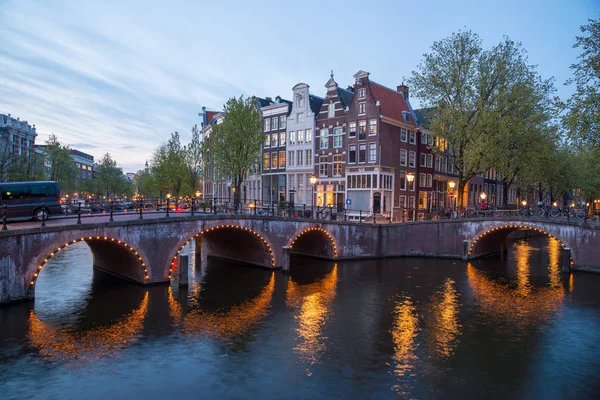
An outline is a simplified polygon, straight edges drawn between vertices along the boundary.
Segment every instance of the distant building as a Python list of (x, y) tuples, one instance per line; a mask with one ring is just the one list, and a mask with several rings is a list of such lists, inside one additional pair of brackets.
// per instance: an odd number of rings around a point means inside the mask
[(35, 146), (35, 139), (37, 135), (35, 125), (31, 125), (26, 121), (20, 121), (20, 119), (11, 117), (11, 114), (0, 114), (0, 151), (3, 155), (6, 152), (11, 155), (18, 156), (25, 154), (30, 157), (34, 152)]
[[(85, 180), (94, 178), (95, 165), (93, 156), (91, 155), (75, 149), (70, 149), (69, 153), (74, 162), (78, 172), (77, 181)], [(35, 152), (43, 156), (44, 158), (44, 166), (47, 171), (51, 170), (52, 165), (47, 155), (47, 145), (35, 145)]]

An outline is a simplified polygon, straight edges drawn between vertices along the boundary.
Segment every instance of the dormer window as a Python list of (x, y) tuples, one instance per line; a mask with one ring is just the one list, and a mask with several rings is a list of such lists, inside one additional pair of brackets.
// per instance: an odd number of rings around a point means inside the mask
[(403, 112), (403, 114), (405, 122), (410, 122), (410, 114), (407, 112)]
[(361, 99), (365, 98), (366, 96), (366, 89), (363, 88), (358, 90), (358, 98)]

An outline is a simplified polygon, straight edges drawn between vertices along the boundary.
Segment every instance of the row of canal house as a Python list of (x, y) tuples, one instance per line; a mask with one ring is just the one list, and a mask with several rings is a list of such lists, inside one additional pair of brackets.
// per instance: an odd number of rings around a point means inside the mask
[[(443, 140), (435, 139), (427, 128), (429, 109), (413, 110), (409, 100), (409, 88), (402, 84), (393, 89), (371, 80), (369, 72), (359, 71), (354, 76), (354, 84), (346, 88), (339, 87), (332, 73), (325, 86), (327, 94), (322, 98), (310, 93), (310, 86), (302, 82), (293, 87), (291, 100), (280, 98), (255, 98), (263, 119), (264, 140), (262, 163), (252, 170), (242, 188), (242, 200), (280, 203), (284, 201), (300, 205), (329, 206), (332, 211), (346, 209), (349, 218), (377, 214), (400, 219), (404, 214), (406, 219), (414, 212), (416, 217), (423, 216), (427, 210), (457, 207), (449, 193), (448, 181), (458, 181), (451, 157), (451, 150)], [(482, 191), (489, 195), (487, 202), (499, 205), (502, 199), (501, 187), (493, 170), (472, 179), (465, 188), (464, 206), (479, 204)], [(208, 178), (203, 184), (203, 192), (208, 197), (232, 198), (231, 184)], [(222, 120), (224, 114), (204, 111), (203, 141), (210, 137), (211, 126)], [(443, 150), (441, 155), (434, 154), (433, 147)], [(314, 187), (310, 182), (311, 176), (317, 178)], [(408, 176), (415, 177), (411, 183)]]

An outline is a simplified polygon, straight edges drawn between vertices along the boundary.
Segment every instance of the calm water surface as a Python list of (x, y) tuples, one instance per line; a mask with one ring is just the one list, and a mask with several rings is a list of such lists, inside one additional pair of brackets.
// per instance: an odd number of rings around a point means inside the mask
[(574, 399), (597, 398), (600, 388), (600, 276), (582, 273), (563, 275), (560, 271), (560, 246), (553, 240), (537, 238), (515, 242), (505, 262), (493, 258), (470, 263), (416, 258), (334, 263), (301, 258), (292, 259), (291, 275), (211, 261), (205, 271), (195, 270), (189, 290), (163, 287), (142, 288), (92, 270), (92, 256), (84, 242), (71, 246), (48, 263), (37, 283), (35, 304), (22, 304), (0, 308), (0, 399), (85, 399), (240, 398), (507, 398)]

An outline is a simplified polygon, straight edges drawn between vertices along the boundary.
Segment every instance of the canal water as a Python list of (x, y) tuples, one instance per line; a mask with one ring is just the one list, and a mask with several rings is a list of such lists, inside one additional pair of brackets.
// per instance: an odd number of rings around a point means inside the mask
[(144, 288), (92, 270), (92, 256), (84, 242), (68, 247), (49, 262), (37, 282), (35, 303), (0, 307), (0, 399), (80, 399), (261, 398), (360, 399), (399, 398), (574, 399), (597, 398), (600, 391), (600, 275), (581, 273), (565, 275), (560, 272), (561, 248), (553, 239), (532, 238), (513, 242), (506, 262), (494, 257), (470, 263), (448, 260), (409, 258), (335, 263), (293, 257), (290, 275), (210, 260), (205, 272), (193, 271), (189, 290), (163, 286)]

